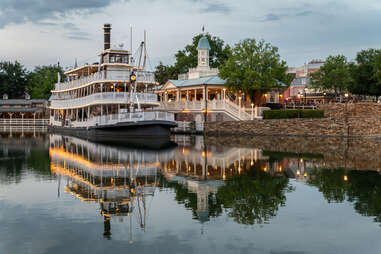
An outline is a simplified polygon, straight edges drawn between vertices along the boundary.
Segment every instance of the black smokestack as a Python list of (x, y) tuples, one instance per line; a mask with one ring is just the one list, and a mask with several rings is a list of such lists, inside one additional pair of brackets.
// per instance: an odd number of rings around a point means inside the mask
[(104, 50), (110, 49), (111, 37), (111, 24), (104, 24)]

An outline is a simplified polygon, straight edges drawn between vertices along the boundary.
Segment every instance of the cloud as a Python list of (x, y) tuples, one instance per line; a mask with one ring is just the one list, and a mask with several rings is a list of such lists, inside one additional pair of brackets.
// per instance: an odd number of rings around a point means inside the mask
[(110, 5), (115, 2), (123, 2), (128, 0), (80, 0), (82, 1), (74, 0), (0, 0), (1, 9), (0, 12), (0, 29), (10, 24), (22, 24), (27, 22), (36, 23), (42, 22), (44, 25), (51, 22), (44, 23), (43, 21), (48, 19), (52, 20), (56, 20), (60, 17), (63, 17), (72, 13), (79, 13), (83, 14), (93, 10), (99, 10)]
[(287, 15), (282, 15), (270, 13), (266, 15), (262, 21), (276, 21), (282, 19), (280, 18)]
[(228, 14), (231, 12), (231, 8), (225, 4), (220, 2), (216, 2), (212, 3), (206, 3), (206, 6), (200, 8), (200, 12), (205, 13), (215, 13)]
[(306, 11), (302, 11), (295, 14), (295, 16), (308, 16), (312, 14), (313, 12), (310, 10), (304, 10)]

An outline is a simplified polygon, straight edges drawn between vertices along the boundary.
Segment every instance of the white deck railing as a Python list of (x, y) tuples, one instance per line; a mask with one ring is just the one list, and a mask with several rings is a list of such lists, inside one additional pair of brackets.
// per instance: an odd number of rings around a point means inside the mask
[[(86, 85), (92, 82), (98, 82), (118, 80), (119, 81), (121, 80), (125, 82), (129, 82), (131, 73), (131, 71), (126, 70), (124, 71), (109, 71), (106, 76), (103, 72), (98, 72), (88, 76), (79, 79), (61, 83), (55, 83), (55, 91), (67, 90), (81, 87)], [(155, 81), (154, 73), (150, 72), (135, 72), (137, 78), (137, 82), (148, 83), (154, 83)]]
[[(174, 121), (174, 114), (166, 112), (158, 111), (148, 111), (144, 112), (124, 113), (117, 114), (113, 114), (101, 116), (97, 116), (92, 118), (87, 121), (68, 121), (67, 125), (70, 127), (79, 128), (85, 128), (95, 126), (100, 126), (111, 125), (119, 123), (137, 122), (142, 121), (152, 121), (156, 120), (169, 121)], [(62, 126), (62, 122), (51, 119), (51, 124), (58, 126)]]
[(26, 119), (18, 118), (15, 118), (11, 119), (0, 119), (0, 126), (47, 126), (49, 123), (49, 119)]
[(142, 104), (149, 103), (158, 103), (157, 95), (150, 93), (133, 93), (131, 98), (131, 93), (125, 92), (105, 92), (103, 93), (99, 93), (93, 94), (83, 97), (71, 99), (64, 99), (60, 100), (56, 99), (51, 101), (51, 108), (60, 109), (73, 108), (77, 108), (91, 105), (104, 104), (111, 104), (138, 103), (138, 102)]
[(181, 101), (165, 102), (161, 102), (161, 109), (172, 111), (182, 111), (186, 110), (197, 111), (201, 111), (206, 109), (209, 110), (218, 110), (225, 111), (231, 115), (231, 116), (237, 120), (250, 120), (252, 115), (245, 112), (245, 108), (241, 107), (241, 111), (239, 106), (228, 100), (213, 100), (209, 101), (206, 108), (205, 101)]

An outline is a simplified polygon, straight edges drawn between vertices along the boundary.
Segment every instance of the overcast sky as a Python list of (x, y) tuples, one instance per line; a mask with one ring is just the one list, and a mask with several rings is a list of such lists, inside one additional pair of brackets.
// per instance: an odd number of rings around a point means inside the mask
[(173, 63), (175, 52), (191, 42), (192, 37), (200, 32), (204, 24), (206, 31), (221, 38), (227, 43), (232, 45), (245, 38), (263, 39), (278, 47), (282, 58), (291, 66), (298, 66), (312, 59), (323, 59), (332, 54), (344, 54), (351, 60), (360, 49), (373, 48), (381, 48), (381, 0), (338, 0), (334, 1), (326, 0), (313, 1), (309, 0), (141, 0), (0, 0), (0, 60), (18, 60), (29, 68), (39, 65), (53, 64), (59, 62), (64, 66), (73, 65), (76, 57), (79, 64), (98, 61), (97, 55), (103, 47), (103, 23), (112, 23), (112, 44), (122, 44), (129, 45), (129, 28), (131, 23), (134, 30), (134, 50), (143, 37), (143, 30), (147, 29), (149, 57), (153, 68), (160, 60), (167, 64)]

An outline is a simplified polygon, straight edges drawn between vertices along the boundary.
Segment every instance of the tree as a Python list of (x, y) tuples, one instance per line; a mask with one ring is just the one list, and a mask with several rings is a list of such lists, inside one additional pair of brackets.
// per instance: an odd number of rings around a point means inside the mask
[(373, 49), (369, 49), (367, 50), (363, 50), (357, 53), (356, 60), (357, 64), (351, 63), (350, 66), (350, 70), (353, 81), (352, 85), (349, 87), (349, 91), (354, 94), (367, 95), (381, 95), (381, 75), (380, 71), (381, 65), (381, 50)]
[(54, 88), (54, 84), (56, 83), (58, 78), (57, 73), (59, 72), (62, 78), (63, 76), (63, 72), (62, 68), (58, 65), (51, 65), (47, 66), (37, 66), (29, 76), (30, 83), (28, 89), (31, 94), (32, 98), (39, 99), (47, 99), (51, 96), (51, 92)]
[(155, 77), (156, 81), (160, 84), (164, 84), (170, 79), (176, 79), (178, 74), (174, 66), (167, 66), (160, 62), (159, 65), (156, 66), (155, 71)]
[(210, 66), (213, 68), (217, 68), (225, 62), (228, 58), (231, 52), (231, 49), (229, 45), (225, 45), (224, 41), (218, 37), (210, 35), (209, 33), (205, 34), (199, 34), (193, 37), (192, 44), (186, 45), (184, 49), (178, 51), (175, 55), (176, 59), (175, 68), (181, 73), (186, 73), (189, 68), (193, 68), (197, 66), (198, 60), (198, 53), (197, 48), (199, 40), (204, 36), (208, 39), (211, 49), (209, 53)]
[(231, 50), (230, 46), (224, 43), (224, 41), (218, 37), (212, 35), (208, 34), (199, 34), (193, 37), (192, 43), (185, 46), (184, 49), (180, 50), (175, 54), (176, 62), (172, 65), (163, 65), (161, 62), (155, 69), (155, 75), (157, 80), (160, 84), (164, 84), (168, 79), (176, 79), (178, 75), (184, 73), (188, 72), (189, 68), (193, 68), (197, 66), (198, 53), (197, 49), (198, 43), (202, 36), (205, 36), (208, 40), (211, 48), (210, 52), (210, 66), (213, 68), (217, 68), (225, 62), (228, 58), (230, 54)]
[(28, 83), (27, 76), (27, 72), (25, 68), (19, 62), (15, 61), (14, 63), (10, 62), (0, 62), (0, 95), (8, 94), (9, 98), (17, 98), (23, 96), (26, 90)]
[(351, 87), (353, 83), (353, 79), (352, 79), (350, 66), (347, 61), (346, 57), (342, 55), (335, 56), (329, 56), (326, 60), (324, 64), (319, 71), (310, 74), (311, 76), (311, 83), (313, 87), (318, 88), (325, 90), (330, 90), (334, 91), (336, 95), (348, 91), (349, 87)]
[(228, 88), (234, 91), (241, 91), (252, 96), (258, 91), (263, 93), (280, 86), (280, 82), (290, 85), (292, 79), (291, 75), (285, 74), (288, 68), (285, 61), (281, 60), (278, 52), (278, 48), (271, 45), (263, 40), (257, 41), (254, 39), (246, 39), (236, 44), (231, 54), (228, 59), (219, 69), (219, 76), (226, 81)]

